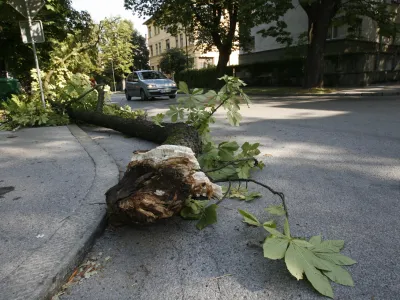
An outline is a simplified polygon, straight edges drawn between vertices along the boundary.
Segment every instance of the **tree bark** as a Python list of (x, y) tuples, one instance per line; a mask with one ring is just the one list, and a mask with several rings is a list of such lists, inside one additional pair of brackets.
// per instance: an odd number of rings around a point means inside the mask
[(146, 140), (160, 144), (165, 144), (185, 146), (191, 148), (197, 156), (202, 151), (202, 143), (199, 135), (196, 129), (184, 123), (162, 123), (163, 127), (158, 126), (151, 121), (141, 118), (132, 119), (124, 118), (118, 116), (106, 115), (98, 112), (81, 110), (76, 110), (68, 109), (67, 111), (70, 117), (73, 119), (100, 126), (112, 129), (133, 137), (137, 137)]
[(217, 78), (219, 78), (225, 75), (227, 66), (230, 59), (231, 51), (231, 49), (226, 47), (221, 47), (221, 49), (219, 49), (219, 58), (216, 70), (217, 72)]
[(304, 88), (310, 88), (323, 87), (324, 63), (324, 58), (326, 45), (326, 41), (329, 27), (331, 25), (331, 21), (337, 12), (341, 1), (339, 0), (324, 0), (320, 1), (315, 1), (310, 3), (309, 1), (300, 1), (300, 4), (307, 14), (308, 18), (308, 41), (307, 58), (305, 68)]

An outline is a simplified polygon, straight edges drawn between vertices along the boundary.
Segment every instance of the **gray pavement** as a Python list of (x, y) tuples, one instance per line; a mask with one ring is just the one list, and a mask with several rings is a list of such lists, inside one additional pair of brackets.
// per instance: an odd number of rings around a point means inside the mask
[[(254, 97), (254, 104), (249, 108), (243, 107), (244, 122), (241, 127), (215, 126), (213, 133), (218, 140), (235, 139), (239, 141), (259, 142), (263, 145), (260, 157), (266, 164), (266, 168), (253, 176), (286, 194), (289, 209), (292, 233), (299, 236), (308, 236), (322, 234), (325, 238), (346, 240), (344, 253), (359, 262), (350, 268), (355, 282), (355, 288), (334, 285), (335, 299), (400, 299), (400, 264), (398, 259), (400, 218), (400, 102), (398, 97), (317, 97), (303, 97), (271, 98)], [(260, 245), (264, 237), (263, 230), (251, 228), (242, 223), (236, 208), (245, 208), (265, 221), (263, 210), (268, 204), (280, 202), (264, 190), (254, 186), (254, 190), (262, 192), (264, 197), (251, 203), (226, 200), (219, 209), (219, 223), (199, 232), (192, 222), (175, 218), (147, 227), (108, 228), (105, 233), (97, 242), (87, 258), (97, 255), (110, 256), (101, 272), (69, 288), (60, 298), (64, 300), (87, 299), (164, 299), (322, 299), (306, 281), (298, 281), (289, 274), (283, 262), (264, 259)], [(122, 167), (129, 161), (132, 150), (153, 147), (150, 143), (137, 144), (139, 141), (105, 129), (84, 128)], [(136, 108), (148, 108), (150, 116), (166, 109), (173, 101), (167, 100), (142, 102), (138, 101), (127, 102), (115, 94), (113, 101)], [(219, 114), (218, 119), (223, 120), (225, 115)]]
[(23, 129), (15, 132), (0, 132), (0, 195), (0, 241), (0, 299), (8, 300), (19, 299), (43, 299), (49, 297), (65, 280), (93, 242), (95, 237), (105, 224), (105, 206), (89, 204), (105, 201), (104, 192), (118, 180), (118, 170), (110, 156), (75, 125), (71, 126)]

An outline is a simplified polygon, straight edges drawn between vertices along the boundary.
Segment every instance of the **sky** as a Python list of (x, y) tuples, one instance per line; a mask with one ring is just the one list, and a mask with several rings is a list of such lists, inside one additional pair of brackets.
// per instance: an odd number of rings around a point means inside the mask
[(125, 19), (128, 19), (132, 21), (135, 29), (137, 29), (144, 37), (147, 32), (146, 26), (142, 25), (145, 20), (133, 15), (132, 11), (125, 10), (124, 5), (124, 0), (72, 0), (72, 6), (77, 10), (84, 10), (90, 13), (95, 22), (98, 22), (103, 19), (107, 17), (116, 16), (120, 16)]

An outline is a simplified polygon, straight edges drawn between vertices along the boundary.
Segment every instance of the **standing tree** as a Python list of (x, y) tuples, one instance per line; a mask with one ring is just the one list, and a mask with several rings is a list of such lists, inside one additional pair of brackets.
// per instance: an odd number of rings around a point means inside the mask
[(187, 61), (191, 61), (192, 60), (188, 60), (184, 52), (180, 49), (176, 48), (172, 48), (163, 54), (161, 59), (160, 62), (160, 67), (162, 71), (169, 74), (173, 74), (178, 73), (184, 70), (187, 64)]
[[(50, 54), (57, 46), (52, 41), (62, 41), (67, 38), (68, 34), (72, 33), (77, 30), (84, 31), (89, 27), (92, 22), (90, 15), (86, 12), (80, 12), (73, 9), (70, 0), (46, 1), (46, 5), (39, 12), (36, 18), (43, 21), (43, 27), (46, 41), (38, 46), (38, 55), (41, 67), (45, 69), (49, 66)], [(23, 44), (18, 21), (27, 20), (4, 0), (0, 0), (0, 60), (3, 60), (8, 71), (21, 80), (25, 86), (29, 86), (30, 80), (30, 70), (35, 66), (32, 52), (30, 44)]]
[(306, 13), (308, 17), (308, 45), (306, 67), (306, 75), (304, 84), (304, 88), (323, 87), (324, 57), (328, 30), (333, 21), (336, 19), (343, 23), (348, 24), (351, 28), (362, 20), (362, 17), (368, 17), (377, 22), (378, 27), (386, 30), (385, 34), (395, 35), (395, 28), (393, 18), (397, 12), (398, 4), (389, 4), (385, 1), (373, 0), (353, 0), (349, 1), (337, 0), (300, 0), (299, 3)]
[(130, 67), (132, 66), (133, 46), (131, 42), (133, 31), (133, 25), (131, 21), (116, 17), (118, 18), (106, 18), (100, 22), (101, 32), (101, 37), (99, 45), (101, 55), (100, 58), (104, 66), (113, 73), (113, 85), (115, 85), (115, 77), (124, 78), (125, 74), (130, 72)]
[(150, 68), (149, 63), (149, 51), (146, 44), (146, 39), (136, 30), (134, 30), (133, 33), (132, 37), (133, 53), (133, 70), (149, 69)]
[(292, 7), (292, 0), (226, 0), (222, 1), (216, 0), (209, 1), (199, 0), (125, 0), (125, 5), (126, 9), (131, 9), (143, 16), (152, 16), (156, 25), (161, 26), (168, 26), (168, 31), (174, 35), (179, 31), (185, 30), (191, 34), (195, 42), (196, 46), (200, 48), (204, 51), (208, 51), (217, 48), (219, 52), (219, 58), (217, 66), (217, 72), (218, 76), (222, 76), (225, 72), (232, 49), (237, 49), (240, 42), (240, 47), (245, 47), (251, 42), (250, 31), (254, 26), (265, 23), (277, 22), (288, 9)]

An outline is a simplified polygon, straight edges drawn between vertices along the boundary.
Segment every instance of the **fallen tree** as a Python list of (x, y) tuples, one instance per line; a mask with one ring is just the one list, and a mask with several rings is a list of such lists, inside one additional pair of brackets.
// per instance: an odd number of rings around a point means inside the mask
[[(351, 276), (342, 266), (357, 263), (350, 258), (340, 254), (345, 241), (337, 240), (322, 240), (322, 236), (313, 236), (309, 240), (291, 235), (289, 217), (284, 195), (268, 186), (249, 178), (251, 169), (264, 167), (255, 157), (260, 153), (258, 143), (254, 144), (244, 143), (241, 147), (235, 142), (214, 143), (211, 138), (209, 124), (215, 121), (213, 115), (221, 107), (227, 110), (227, 118), (232, 125), (238, 125), (241, 119), (239, 102), (250, 103), (240, 87), (244, 84), (238, 78), (224, 77), (226, 84), (218, 93), (211, 91), (205, 94), (200, 90), (194, 90), (191, 94), (186, 85), (181, 82), (180, 87), (187, 97), (176, 105), (171, 106), (166, 114), (159, 114), (151, 121), (136, 116), (132, 118), (105, 114), (101, 104), (97, 103), (95, 111), (86, 111), (70, 107), (67, 111), (72, 118), (116, 130), (129, 135), (164, 144), (152, 150), (135, 152), (121, 181), (106, 192), (106, 200), (110, 220), (115, 223), (150, 223), (179, 214), (184, 218), (199, 220), (196, 226), (200, 229), (217, 222), (217, 209), (220, 203), (227, 198), (250, 201), (262, 196), (260, 193), (248, 193), (247, 183), (260, 185), (281, 199), (282, 205), (269, 206), (266, 210), (270, 215), (284, 217), (283, 231), (278, 229), (275, 220), (259, 221), (256, 216), (246, 211), (239, 210), (244, 222), (251, 226), (262, 227), (268, 232), (263, 245), (264, 257), (274, 260), (283, 258), (290, 273), (299, 280), (306, 277), (317, 291), (326, 296), (333, 297), (333, 292), (329, 280), (343, 285), (354, 286)], [(222, 188), (215, 183), (228, 182), (228, 186), (223, 195)], [(164, 116), (170, 116), (172, 123), (163, 123)], [(241, 182), (247, 185), (242, 188)], [(213, 198), (218, 202), (212, 203)], [(122, 114), (129, 116), (129, 112)]]
[(164, 144), (185, 146), (191, 148), (198, 155), (202, 149), (202, 143), (198, 131), (193, 127), (184, 123), (163, 123), (162, 127), (157, 125), (152, 121), (142, 118), (124, 118), (117, 116), (109, 115), (94, 111), (81, 110), (77, 109), (69, 109), (68, 112), (69, 116), (73, 119), (115, 130), (130, 136), (139, 138), (159, 144)]

